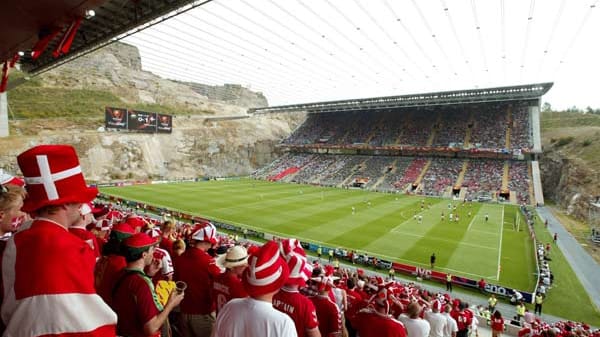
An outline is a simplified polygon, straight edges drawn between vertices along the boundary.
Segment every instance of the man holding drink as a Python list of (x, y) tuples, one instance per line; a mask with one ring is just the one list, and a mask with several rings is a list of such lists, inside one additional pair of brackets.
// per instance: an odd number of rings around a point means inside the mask
[[(154, 259), (154, 251), (158, 242), (144, 233), (137, 233), (123, 241), (124, 253), (127, 265), (122, 274), (118, 279), (113, 290), (113, 308), (118, 316), (117, 331), (119, 335), (135, 337), (150, 336), (159, 336), (161, 328), (167, 319), (170, 312), (183, 300), (185, 288), (178, 284), (176, 291), (172, 292), (164, 307), (159, 302), (152, 282), (150, 277), (160, 269), (160, 260)], [(147, 266), (148, 274), (143, 271)]]

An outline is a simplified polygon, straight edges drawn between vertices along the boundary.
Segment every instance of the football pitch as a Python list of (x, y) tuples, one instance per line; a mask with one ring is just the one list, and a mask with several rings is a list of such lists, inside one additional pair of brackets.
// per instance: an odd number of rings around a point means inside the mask
[[(381, 193), (242, 179), (232, 180), (100, 188), (104, 193), (192, 214), (281, 236), (290, 237), (327, 246), (344, 248), (388, 260), (429, 268), (429, 258), (432, 253), (436, 254), (435, 270), (476, 279), (483, 278), (491, 283), (532, 292), (535, 285), (535, 258), (529, 232), (516, 206), (486, 203), (465, 203), (444, 199)], [(448, 220), (451, 212), (459, 215), (459, 222)]]

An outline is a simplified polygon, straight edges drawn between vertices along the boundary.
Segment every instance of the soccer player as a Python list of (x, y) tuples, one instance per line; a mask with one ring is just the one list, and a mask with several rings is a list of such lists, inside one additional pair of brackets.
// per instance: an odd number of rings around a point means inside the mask
[(485, 215), (485, 222), (488, 222), (489, 218), (489, 214), (487, 212)]

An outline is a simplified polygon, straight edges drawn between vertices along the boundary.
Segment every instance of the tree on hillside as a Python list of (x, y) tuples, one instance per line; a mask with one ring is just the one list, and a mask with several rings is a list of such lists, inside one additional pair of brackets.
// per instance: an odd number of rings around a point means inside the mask
[(542, 112), (551, 112), (552, 110), (551, 104), (548, 102), (544, 102), (542, 106)]

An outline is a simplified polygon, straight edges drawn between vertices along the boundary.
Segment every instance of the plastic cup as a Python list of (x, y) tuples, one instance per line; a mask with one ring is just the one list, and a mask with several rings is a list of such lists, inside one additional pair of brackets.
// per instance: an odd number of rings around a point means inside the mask
[(184, 293), (185, 289), (186, 291), (187, 286), (186, 282), (182, 281), (177, 281), (175, 284), (175, 289), (178, 294)]

